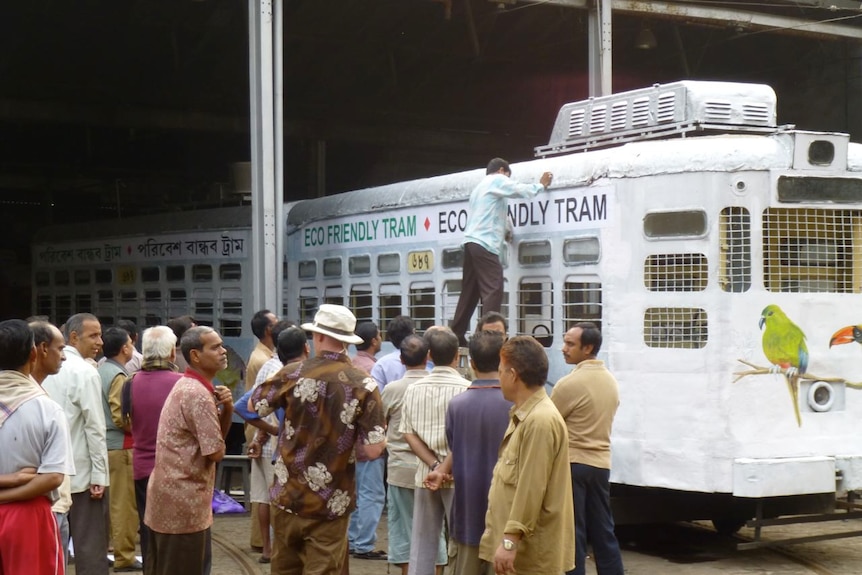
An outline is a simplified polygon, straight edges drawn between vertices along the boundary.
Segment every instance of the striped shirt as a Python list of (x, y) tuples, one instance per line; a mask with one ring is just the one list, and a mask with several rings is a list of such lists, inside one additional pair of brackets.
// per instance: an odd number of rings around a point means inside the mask
[(464, 243), (476, 243), (488, 251), (499, 256), (504, 242), (507, 217), (508, 198), (533, 198), (544, 188), (541, 184), (519, 184), (501, 173), (494, 173), (485, 176), (472, 192), (469, 201), (469, 212), (464, 235)]
[[(445, 432), (445, 416), (450, 400), (466, 390), (471, 383), (462, 377), (454, 368), (445, 366), (436, 366), (426, 377), (410, 385), (405, 393), (399, 430), (402, 434), (407, 433), (417, 435), (436, 456), (438, 461), (443, 461), (449, 450)], [(415, 479), (415, 486), (422, 489), (424, 479), (430, 471), (429, 466), (419, 458)]]

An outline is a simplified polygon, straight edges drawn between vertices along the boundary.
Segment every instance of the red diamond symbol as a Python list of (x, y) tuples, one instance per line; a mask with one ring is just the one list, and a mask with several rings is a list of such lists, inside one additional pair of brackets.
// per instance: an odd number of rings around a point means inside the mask
[(429, 218), (427, 216), (424, 222), (424, 226), (427, 232), (429, 230), (431, 223)]

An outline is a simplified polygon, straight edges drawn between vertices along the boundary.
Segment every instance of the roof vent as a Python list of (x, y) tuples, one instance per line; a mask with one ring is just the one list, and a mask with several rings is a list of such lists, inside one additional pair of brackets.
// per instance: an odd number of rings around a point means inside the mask
[(674, 136), (703, 131), (772, 132), (776, 131), (776, 99), (774, 91), (767, 85), (718, 82), (683, 81), (607, 96), (564, 105), (558, 114), (548, 146), (535, 147), (535, 155), (539, 157), (606, 147), (632, 141)]

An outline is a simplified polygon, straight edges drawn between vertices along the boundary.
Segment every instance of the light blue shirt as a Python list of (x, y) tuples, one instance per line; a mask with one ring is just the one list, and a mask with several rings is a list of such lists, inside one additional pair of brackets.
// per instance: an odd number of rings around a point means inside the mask
[(469, 209), (464, 238), (464, 243), (472, 242), (478, 244), (488, 251), (499, 256), (503, 245), (508, 214), (507, 210), (509, 198), (533, 198), (545, 187), (540, 184), (520, 184), (501, 173), (494, 173), (485, 176), (472, 192), (469, 201)]

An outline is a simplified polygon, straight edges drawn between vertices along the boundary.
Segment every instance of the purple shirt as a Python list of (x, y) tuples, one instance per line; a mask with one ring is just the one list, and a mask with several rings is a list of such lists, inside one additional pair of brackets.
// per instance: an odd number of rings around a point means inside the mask
[(156, 441), (160, 416), (164, 404), (174, 385), (182, 376), (178, 373), (168, 370), (144, 370), (136, 373), (131, 383), (131, 406), (130, 411), (132, 423), (133, 451), (133, 476), (135, 480), (149, 477), (155, 464)]
[(501, 443), (509, 424), (509, 412), (513, 404), (502, 397), (499, 380), (474, 380), (468, 390), (451, 399), (446, 414), (446, 437), (453, 456), (452, 472), (456, 486), (452, 510), (452, 537), (461, 544), (478, 547), (485, 528), (485, 518), (488, 505), (488, 494)]

